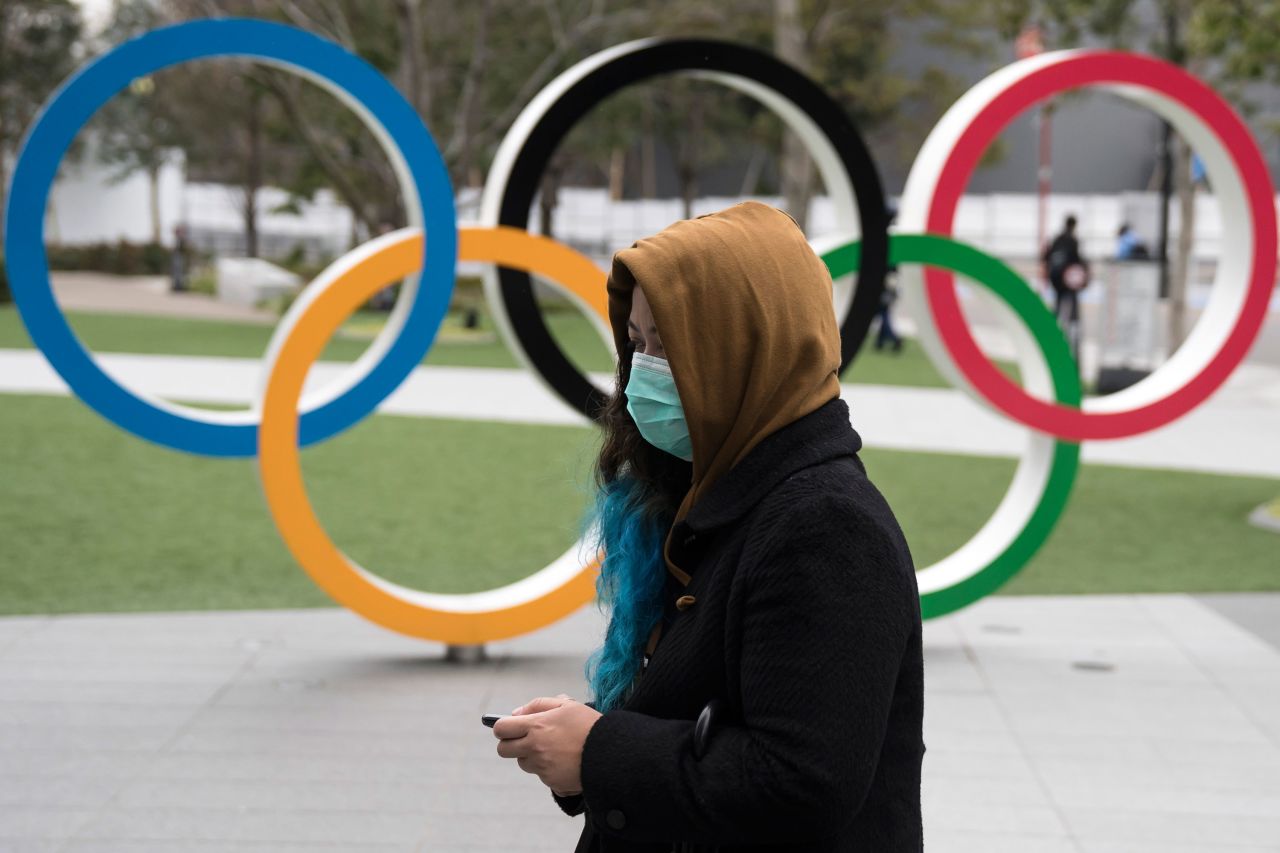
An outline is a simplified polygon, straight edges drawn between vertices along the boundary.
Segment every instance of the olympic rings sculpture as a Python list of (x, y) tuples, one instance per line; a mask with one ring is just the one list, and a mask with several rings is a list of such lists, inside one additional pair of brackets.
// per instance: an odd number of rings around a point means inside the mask
[[(927, 355), (940, 372), (972, 397), (1030, 428), (1027, 444), (1009, 489), (993, 515), (965, 545), (917, 574), (923, 617), (939, 616), (974, 602), (1011, 578), (1043, 543), (1064, 509), (1078, 468), (1080, 440), (1128, 437), (1164, 425), (1204, 401), (1241, 361), (1261, 328), (1276, 272), (1277, 231), (1270, 176), (1256, 143), (1235, 111), (1199, 79), (1155, 58), (1111, 51), (1071, 50), (1045, 54), (1004, 67), (974, 86), (937, 122), (910, 171), (894, 236), (888, 234), (883, 190), (871, 154), (844, 110), (810, 79), (771, 56), (748, 47), (713, 40), (645, 39), (612, 47), (566, 70), (529, 102), (500, 145), (483, 191), (479, 223), (458, 227), (449, 177), (431, 134), (389, 81), (360, 58), (319, 36), (285, 25), (248, 18), (184, 22), (145, 33), (88, 62), (52, 95), (24, 140), (11, 182), (5, 228), (11, 291), (31, 338), (76, 395), (103, 417), (141, 438), (188, 453), (233, 457), (256, 455), (268, 508), (292, 556), (334, 600), (383, 627), (416, 637), (451, 643), (480, 643), (527, 633), (563, 617), (593, 599), (600, 554), (583, 566), (577, 543), (551, 564), (506, 587), (463, 595), (429, 594), (392, 583), (359, 566), (329, 539), (307, 499), (298, 450), (341, 432), (372, 412), (423, 360), (448, 309), (457, 259), (487, 262), (485, 293), (504, 339), (521, 361), (568, 405), (590, 418), (604, 398), (553, 342), (533, 297), (530, 274), (544, 275), (580, 307), (610, 346), (604, 271), (577, 251), (524, 230), (541, 174), (559, 142), (594, 105), (626, 85), (673, 72), (713, 80), (752, 96), (777, 114), (806, 144), (832, 197), (839, 233), (815, 247), (831, 272), (842, 343), (842, 373), (857, 354), (880, 300), (888, 265), (901, 265), (904, 304), (917, 323)], [(259, 402), (247, 412), (210, 412), (155, 399), (117, 384), (78, 341), (54, 300), (44, 249), (44, 209), (58, 165), (79, 129), (109, 98), (136, 77), (191, 60), (228, 56), (250, 58), (298, 73), (327, 89), (356, 112), (383, 145), (404, 195), (409, 227), (373, 239), (329, 265), (290, 307), (267, 347)], [(1058, 326), (1033, 288), (1003, 262), (950, 238), (959, 198), (983, 150), (1017, 114), (1056, 94), (1079, 87), (1103, 88), (1157, 111), (1194, 144), (1222, 203), (1226, 243), (1208, 307), (1189, 339), (1164, 365), (1133, 387), (1104, 398), (1083, 400), (1077, 368)], [(344, 320), (377, 290), (403, 280), (399, 298), (381, 335), (332, 387), (302, 395), (306, 372)], [(959, 272), (1008, 310), (1023, 387), (1016, 386), (987, 360), (969, 333), (952, 277)]]

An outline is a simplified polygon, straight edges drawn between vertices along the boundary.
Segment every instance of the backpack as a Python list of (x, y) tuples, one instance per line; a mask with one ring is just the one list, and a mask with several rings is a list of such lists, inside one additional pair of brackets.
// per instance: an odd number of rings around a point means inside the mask
[(1056, 240), (1053, 244), (1046, 260), (1047, 269), (1051, 276), (1057, 276), (1063, 273), (1070, 262), (1070, 255), (1064, 241)]

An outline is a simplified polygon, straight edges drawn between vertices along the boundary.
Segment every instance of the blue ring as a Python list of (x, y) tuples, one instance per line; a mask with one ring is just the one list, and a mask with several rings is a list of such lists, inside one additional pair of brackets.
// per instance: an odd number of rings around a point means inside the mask
[(300, 416), (300, 446), (327, 439), (364, 418), (407, 377), (427, 353), (447, 311), (454, 282), (458, 236), (452, 188), (440, 151), (416, 112), (379, 71), (338, 45), (295, 27), (254, 19), (196, 20), (154, 30), (113, 48), (78, 71), (56, 91), (25, 138), (12, 177), (5, 221), (6, 260), (12, 295), (33, 342), (72, 389), (88, 405), (110, 421), (140, 437), (174, 449), (208, 456), (247, 457), (257, 454), (257, 425), (207, 422), (156, 407), (109, 378), (76, 337), (54, 299), (44, 247), (44, 219), (48, 195), (64, 153), (81, 128), (99, 108), (134, 79), (182, 62), (221, 56), (244, 56), (286, 65), (326, 81), (364, 105), (402, 153), (423, 208), (423, 226), (433, 252), (424, 251), (418, 289), (398, 337), (369, 372), (338, 397)]

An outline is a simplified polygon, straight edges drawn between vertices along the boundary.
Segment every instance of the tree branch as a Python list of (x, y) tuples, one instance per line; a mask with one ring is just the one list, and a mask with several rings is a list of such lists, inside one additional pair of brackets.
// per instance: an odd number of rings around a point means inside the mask
[(567, 36), (565, 32), (563, 20), (555, 3), (555, 0), (543, 0), (542, 7), (547, 18), (550, 30), (557, 46), (563, 46)]
[(485, 144), (495, 135), (508, 127), (534, 94), (543, 87), (566, 54), (577, 48), (580, 42), (593, 31), (626, 19), (645, 20), (648, 16), (643, 10), (631, 10), (609, 14), (595, 11), (569, 29), (567, 38), (563, 46), (558, 46), (549, 53), (527, 78), (509, 104), (483, 128), (473, 135), (473, 144)]
[(310, 154), (314, 157), (358, 220), (374, 232), (367, 201), (355, 186), (346, 176), (345, 171), (321, 142), (314, 128), (302, 113), (294, 87), (302, 81), (269, 68), (257, 67), (249, 75), (273, 94), (281, 105), (290, 122), (298, 132)]
[(471, 122), (479, 80), (487, 60), (487, 28), (490, 4), (488, 0), (480, 0), (475, 37), (473, 41), (471, 58), (464, 76), (461, 92), (456, 110), (451, 138), (445, 147), (444, 158), (451, 164), (460, 151), (468, 147), (472, 141), (470, 132)]

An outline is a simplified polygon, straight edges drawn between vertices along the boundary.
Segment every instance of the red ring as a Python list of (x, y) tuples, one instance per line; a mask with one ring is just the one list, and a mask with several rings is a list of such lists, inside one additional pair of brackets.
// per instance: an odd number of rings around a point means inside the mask
[(1193, 112), (1216, 134), (1237, 166), (1253, 219), (1254, 249), (1249, 287), (1241, 312), (1220, 351), (1185, 386), (1145, 406), (1118, 412), (1086, 412), (1033, 398), (992, 365), (978, 347), (966, 325), (951, 273), (933, 268), (925, 270), (926, 300), (941, 340), (968, 381), (992, 405), (1019, 422), (1047, 434), (1073, 441), (1127, 437), (1160, 427), (1193, 409), (1215, 391), (1246, 355), (1264, 321), (1276, 273), (1277, 234), (1272, 181), (1255, 141), (1239, 117), (1210, 87), (1176, 66), (1148, 57), (1114, 51), (1089, 51), (1034, 71), (1006, 88), (981, 110), (957, 140), (937, 180), (926, 218), (926, 232), (950, 237), (959, 200), (984, 150), (1012, 119), (1032, 105), (1064, 90), (1105, 83), (1135, 85), (1168, 96)]

